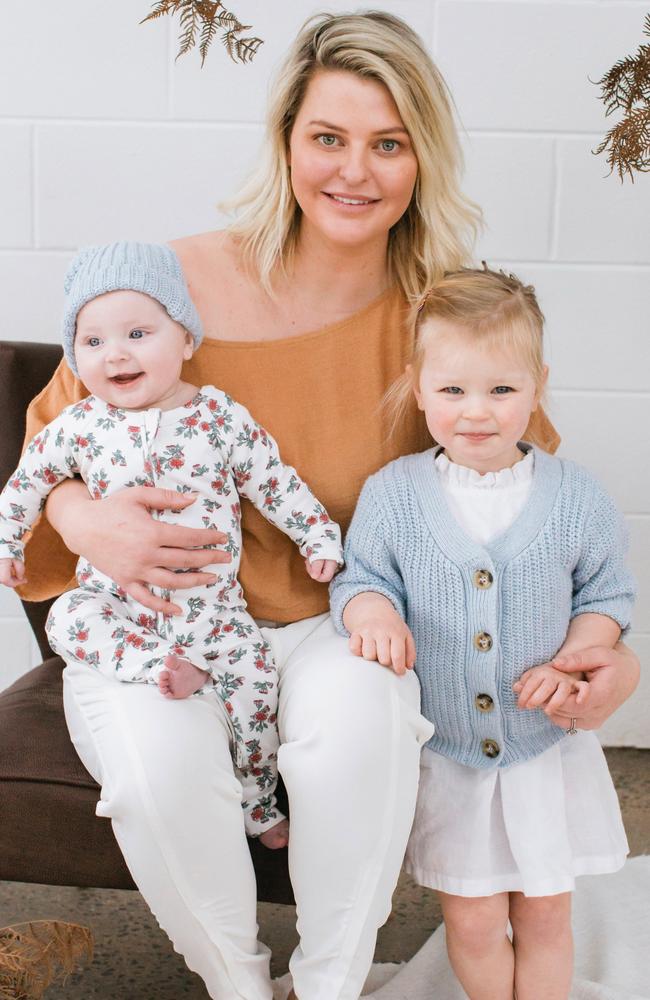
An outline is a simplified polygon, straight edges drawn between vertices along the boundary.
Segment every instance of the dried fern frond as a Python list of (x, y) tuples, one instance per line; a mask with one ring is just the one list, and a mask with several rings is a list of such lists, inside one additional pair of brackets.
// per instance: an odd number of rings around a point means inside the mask
[[(595, 151), (596, 155), (606, 151), (611, 173), (616, 169), (622, 182), (627, 175), (634, 182), (634, 171), (650, 172), (650, 45), (639, 46), (635, 56), (628, 56), (618, 61), (597, 83), (601, 88), (601, 96), (607, 116), (618, 110), (624, 113), (622, 120), (610, 130)], [(644, 33), (650, 37), (650, 13), (644, 21)]]
[(77, 925), (54, 921), (38, 921), (0, 928), (0, 1000), (40, 1000), (47, 988), (56, 982), (62, 982), (85, 961), (91, 961), (93, 952), (93, 937), (90, 929)]
[(595, 151), (596, 155), (606, 151), (611, 173), (616, 169), (622, 182), (626, 173), (634, 181), (634, 171), (643, 172), (650, 172), (650, 108), (640, 108), (630, 112), (625, 118), (610, 130)]
[(237, 37), (244, 31), (250, 30), (251, 26), (242, 24), (234, 13), (227, 10), (221, 0), (157, 0), (150, 12), (140, 23), (156, 19), (165, 15), (180, 14), (179, 50), (176, 59), (193, 49), (199, 37), (199, 52), (203, 66), (209, 48), (218, 30), (224, 28), (222, 40), (232, 60), (244, 63), (250, 61), (263, 43), (262, 39), (255, 37)]

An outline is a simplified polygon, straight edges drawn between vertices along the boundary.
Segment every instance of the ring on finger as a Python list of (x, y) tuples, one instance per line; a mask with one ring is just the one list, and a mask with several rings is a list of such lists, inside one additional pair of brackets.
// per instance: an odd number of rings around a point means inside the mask
[(567, 734), (572, 736), (577, 735), (578, 731), (577, 726), (576, 728), (577, 719), (572, 717), (570, 720), (570, 725), (566, 732)]

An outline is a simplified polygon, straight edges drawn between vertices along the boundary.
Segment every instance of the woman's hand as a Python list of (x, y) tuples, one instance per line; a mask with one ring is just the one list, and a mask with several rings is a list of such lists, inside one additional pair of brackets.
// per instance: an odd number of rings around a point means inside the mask
[[(62, 484), (49, 496), (46, 515), (70, 550), (86, 559), (100, 571), (111, 578), (131, 597), (152, 610), (169, 614), (181, 614), (181, 608), (151, 593), (149, 586), (170, 590), (185, 589), (214, 582), (215, 574), (199, 572), (201, 568), (210, 564), (231, 562), (231, 554), (202, 547), (227, 542), (227, 535), (215, 529), (197, 529), (168, 524), (154, 519), (149, 511), (189, 507), (195, 500), (195, 496), (158, 488), (141, 487), (125, 488), (102, 500), (91, 500), (83, 484), (72, 481)], [(191, 570), (177, 574), (172, 570)]]
[[(640, 669), (638, 658), (631, 649), (619, 642), (614, 648), (594, 647), (560, 656), (552, 661), (550, 665), (560, 671), (570, 673), (585, 673), (588, 683), (586, 695), (579, 705), (575, 695), (570, 695), (561, 708), (554, 710), (545, 705), (545, 711), (556, 725), (567, 728), (571, 718), (575, 719), (579, 729), (597, 729), (631, 694), (638, 684)], [(518, 685), (526, 681), (528, 671), (519, 679)]]
[(548, 664), (530, 668), (516, 684), (512, 687), (518, 695), (517, 703), (519, 708), (537, 708), (542, 707), (550, 715), (555, 713), (565, 705), (571, 695), (575, 695), (575, 704), (581, 706), (585, 701), (589, 686), (587, 680), (577, 679), (566, 673), (561, 671)]
[(415, 644), (409, 628), (398, 614), (390, 601), (382, 595), (375, 593), (362, 593), (353, 598), (346, 606), (343, 614), (344, 624), (350, 633), (349, 648), (356, 655), (368, 660), (375, 660), (385, 666), (391, 667), (396, 674), (400, 675), (414, 667), (416, 656)]

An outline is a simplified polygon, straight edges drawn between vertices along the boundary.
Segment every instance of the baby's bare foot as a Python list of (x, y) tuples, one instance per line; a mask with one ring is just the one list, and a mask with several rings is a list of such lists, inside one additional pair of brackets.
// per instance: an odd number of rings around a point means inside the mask
[(287, 819), (283, 819), (260, 835), (259, 839), (268, 849), (277, 849), (287, 847), (289, 840), (289, 823)]
[(166, 698), (181, 699), (189, 697), (203, 686), (208, 676), (207, 672), (197, 667), (188, 660), (173, 654), (166, 656), (164, 662), (165, 670), (161, 671), (158, 683), (159, 690)]

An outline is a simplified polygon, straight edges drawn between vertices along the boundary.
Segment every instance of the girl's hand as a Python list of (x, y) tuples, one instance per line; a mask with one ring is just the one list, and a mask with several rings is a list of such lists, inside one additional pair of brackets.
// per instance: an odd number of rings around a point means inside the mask
[(384, 596), (375, 592), (363, 592), (352, 598), (345, 607), (343, 614), (343, 622), (350, 634), (349, 648), (356, 655), (392, 668), (396, 674), (403, 674), (414, 667), (416, 656), (415, 644), (411, 632), (390, 601)]
[[(71, 551), (86, 558), (92, 565), (115, 581), (130, 596), (151, 610), (168, 614), (181, 614), (181, 608), (151, 593), (149, 586), (170, 590), (185, 589), (214, 582), (217, 577), (212, 573), (204, 573), (199, 570), (209, 564), (231, 562), (230, 553), (200, 547), (227, 542), (227, 535), (215, 529), (197, 529), (168, 524), (154, 519), (149, 511), (189, 507), (195, 500), (195, 496), (158, 488), (141, 487), (125, 488), (102, 500), (90, 500), (83, 484), (79, 484), (83, 493), (68, 491), (73, 503), (58, 506), (56, 520), (51, 516), (48, 505), (48, 517)], [(48, 504), (63, 491), (63, 484), (50, 495)], [(191, 572), (174, 573), (179, 569)]]
[(552, 715), (565, 705), (571, 695), (575, 695), (575, 705), (581, 705), (585, 702), (588, 691), (588, 681), (575, 679), (547, 664), (528, 669), (513, 686), (513, 690), (518, 694), (517, 704), (519, 708), (543, 708), (547, 715)]
[(556, 725), (566, 728), (569, 721), (575, 717), (579, 729), (597, 729), (632, 693), (638, 684), (640, 669), (638, 658), (625, 644), (619, 642), (614, 649), (603, 647), (594, 647), (569, 654), (563, 654), (551, 662), (552, 666), (564, 673), (586, 673), (588, 687), (585, 698), (579, 706), (575, 696), (570, 696), (561, 708), (549, 716)]
[(2, 558), (0, 561), (0, 584), (13, 588), (26, 583), (25, 570), (25, 565), (21, 560), (8, 558)]

